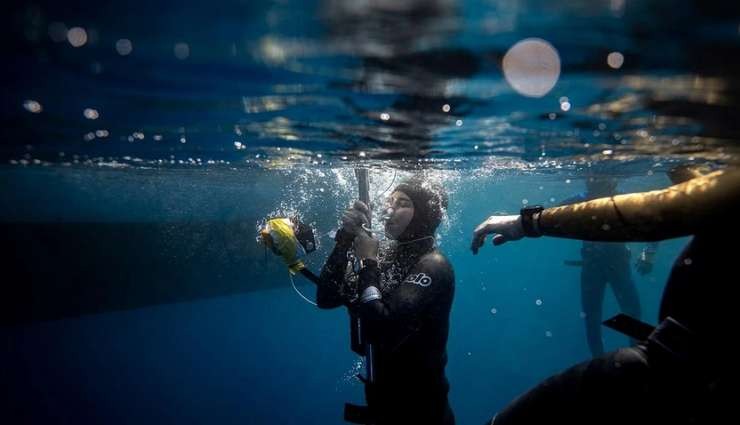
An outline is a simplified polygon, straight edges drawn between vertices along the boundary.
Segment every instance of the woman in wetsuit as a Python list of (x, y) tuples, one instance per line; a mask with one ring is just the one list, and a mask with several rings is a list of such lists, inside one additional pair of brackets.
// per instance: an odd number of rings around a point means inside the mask
[[(391, 195), (386, 213), (385, 234), (395, 242), (387, 252), (379, 252), (377, 242), (362, 225), (369, 222), (369, 209), (359, 201), (343, 215), (342, 226), (335, 237), (336, 245), (322, 270), (317, 289), (317, 301), (320, 308), (333, 308), (345, 305), (362, 319), (369, 341), (374, 347), (375, 381), (364, 385), (369, 415), (365, 423), (379, 424), (454, 424), (454, 417), (447, 399), (449, 387), (445, 374), (447, 359), (446, 348), (449, 326), (449, 318), (454, 292), (454, 274), (451, 264), (435, 244), (434, 235), (447, 205), (447, 198), (442, 189), (419, 178), (413, 178), (400, 183)], [(347, 252), (353, 248), (360, 269), (356, 274), (356, 288), (348, 286)]]
[(729, 169), (701, 176), (663, 190), (614, 196), (556, 208), (524, 208), (518, 216), (491, 216), (475, 229), (471, 248), (476, 254), (488, 235), (492, 233), (494, 245), (527, 237), (550, 236), (598, 241), (650, 241), (692, 235), (692, 239), (674, 265), (662, 297), (659, 318), (660, 324), (635, 347), (623, 349), (575, 366), (550, 378), (518, 398), (490, 421), (496, 424), (529, 424), (549, 422), (576, 424), (602, 424), (647, 423), (696, 424), (721, 423), (734, 410), (730, 398), (729, 381), (736, 371), (733, 349), (737, 323), (735, 311), (736, 251), (726, 245), (735, 242), (740, 235), (735, 221), (740, 203), (740, 169)]

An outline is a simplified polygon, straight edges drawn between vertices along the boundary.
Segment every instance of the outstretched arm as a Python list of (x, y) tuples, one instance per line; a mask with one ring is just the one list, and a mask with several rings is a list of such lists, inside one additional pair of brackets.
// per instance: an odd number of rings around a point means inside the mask
[(737, 207), (740, 196), (740, 169), (731, 171), (720, 171), (660, 190), (614, 196), (572, 205), (548, 209), (542, 212), (539, 221), (539, 227), (542, 235), (597, 241), (654, 241), (693, 234), (702, 227), (712, 225), (728, 216), (729, 211)]
[[(740, 169), (719, 171), (660, 190), (601, 198), (576, 204), (546, 209), (534, 218), (534, 229), (526, 230), (534, 236), (548, 236), (597, 241), (654, 241), (693, 234), (704, 227), (728, 225), (727, 221), (740, 205)], [(483, 244), (487, 235), (493, 234), (495, 245), (526, 236), (521, 217), (515, 216), (492, 216), (478, 226), (474, 233), (471, 248), (475, 254)]]

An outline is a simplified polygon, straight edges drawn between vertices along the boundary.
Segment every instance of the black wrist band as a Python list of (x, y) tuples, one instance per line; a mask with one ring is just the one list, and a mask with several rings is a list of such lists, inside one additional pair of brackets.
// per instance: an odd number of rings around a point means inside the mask
[(530, 237), (538, 237), (542, 236), (539, 225), (539, 221), (542, 211), (544, 211), (544, 207), (538, 205), (534, 206), (529, 206), (522, 209), (520, 211), (522, 226), (525, 236)]

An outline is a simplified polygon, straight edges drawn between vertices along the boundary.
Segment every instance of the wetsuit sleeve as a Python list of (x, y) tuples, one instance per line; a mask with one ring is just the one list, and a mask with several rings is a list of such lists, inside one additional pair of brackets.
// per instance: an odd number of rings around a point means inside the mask
[(352, 246), (353, 237), (340, 228), (335, 238), (336, 244), (329, 257), (323, 267), (317, 282), (317, 307), (326, 309), (338, 307), (345, 304), (345, 298), (342, 290), (345, 283), (345, 274), (347, 263), (347, 253)]
[[(382, 298), (362, 303), (358, 307), (358, 311), (362, 319), (372, 321), (382, 333), (383, 328), (390, 326), (395, 333), (402, 328), (415, 328), (425, 316), (433, 313), (436, 308), (444, 309), (449, 305), (454, 289), (454, 274), (452, 268), (444, 256), (438, 253), (433, 253), (425, 256), (416, 264), (398, 287)], [(377, 265), (362, 268), (359, 277), (359, 286), (361, 291), (370, 286), (378, 287), (380, 275)]]
[(563, 200), (558, 203), (557, 206), (560, 206), (569, 205), (582, 202), (587, 201), (589, 200), (584, 193), (581, 193), (576, 195), (569, 198)]
[(735, 169), (715, 172), (662, 190), (620, 195), (597, 199), (572, 205), (550, 208), (543, 211), (539, 220), (539, 229), (543, 235), (595, 241), (652, 241), (690, 235), (708, 227), (720, 228), (734, 225), (730, 220), (737, 212), (740, 205), (740, 170)]

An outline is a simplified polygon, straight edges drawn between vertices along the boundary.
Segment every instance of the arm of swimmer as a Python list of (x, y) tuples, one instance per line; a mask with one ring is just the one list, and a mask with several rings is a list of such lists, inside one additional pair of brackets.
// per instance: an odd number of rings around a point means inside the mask
[(661, 190), (620, 195), (564, 206), (546, 209), (542, 213), (539, 220), (539, 230), (543, 235), (596, 241), (653, 241), (690, 235), (702, 229), (712, 226), (730, 225), (727, 221), (733, 215), (737, 214), (740, 206), (740, 169), (729, 169), (719, 171)]

